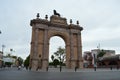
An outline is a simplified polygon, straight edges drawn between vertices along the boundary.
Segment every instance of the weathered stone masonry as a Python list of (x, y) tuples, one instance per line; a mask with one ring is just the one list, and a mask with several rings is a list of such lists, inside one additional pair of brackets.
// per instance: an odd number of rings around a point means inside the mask
[(68, 26), (66, 18), (62, 18), (62, 17), (56, 15), (52, 15), (50, 18), (50, 21), (46, 19), (42, 19), (37, 16), (37, 18), (32, 20), (31, 20), (30, 24), (32, 27), (32, 35), (31, 44), (30, 61), (30, 65), (31, 69), (36, 70), (37, 68), (42, 69), (46, 69), (44, 68), (48, 67), (49, 51), (49, 41), (51, 37), (55, 36), (59, 36), (65, 41), (66, 47), (66, 67), (69, 68), (75, 68), (76, 66), (80, 68), (82, 68), (83, 64), (82, 63), (82, 45), (81, 36), (81, 32), (83, 29), (77, 22), (76, 26), (75, 24), (72, 24), (72, 21)]

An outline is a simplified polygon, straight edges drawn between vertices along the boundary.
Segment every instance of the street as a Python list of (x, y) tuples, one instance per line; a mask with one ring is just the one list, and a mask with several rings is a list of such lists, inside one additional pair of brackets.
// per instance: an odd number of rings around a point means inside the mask
[(73, 71), (67, 72), (66, 71), (62, 72), (57, 71), (55, 72), (51, 71), (53, 72), (50, 71), (46, 72), (47, 71), (40, 72), (42, 71), (33, 71), (21, 70), (17, 70), (17, 68), (13, 69), (1, 69), (0, 72), (0, 80), (120, 80), (120, 78), (119, 73), (120, 75), (120, 70), (105, 70), (107, 71), (101, 70), (96, 71), (92, 70), (80, 71), (80, 70), (76, 72)]

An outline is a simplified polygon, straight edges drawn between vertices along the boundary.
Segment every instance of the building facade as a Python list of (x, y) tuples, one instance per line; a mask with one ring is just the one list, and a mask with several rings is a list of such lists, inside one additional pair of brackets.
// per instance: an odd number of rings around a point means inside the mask
[(83, 62), (84, 64), (83, 65), (85, 68), (90, 67), (92, 67), (92, 63), (93, 57), (91, 52), (89, 51), (85, 51), (83, 57)]
[(0, 67), (2, 67), (3, 59), (3, 54), (0, 50)]
[[(11, 66), (16, 66), (16, 59), (11, 57), (5, 56), (3, 56), (3, 65), (6, 66), (10, 67)], [(7, 64), (8, 63), (10, 64)]]
[[(90, 56), (88, 58), (90, 58), (90, 59), (87, 59), (87, 67), (91, 67), (91, 64), (93, 68), (96, 65), (97, 67), (100, 67), (100, 66), (105, 66), (105, 67), (109, 66), (112, 63), (113, 64), (113, 61), (117, 63), (116, 65), (119, 64), (119, 60), (118, 59), (119, 58), (118, 55), (117, 56), (115, 55), (115, 50), (104, 50), (103, 48), (102, 50), (99, 49), (94, 49), (90, 51), (86, 51), (86, 52), (84, 52), (84, 56), (83, 56), (84, 62), (86, 62), (86, 58), (85, 55)], [(98, 57), (99, 54), (100, 54), (101, 51), (105, 53), (102, 55), (102, 57)], [(90, 57), (91, 57), (91, 58)], [(84, 64), (85, 64), (85, 63)]]

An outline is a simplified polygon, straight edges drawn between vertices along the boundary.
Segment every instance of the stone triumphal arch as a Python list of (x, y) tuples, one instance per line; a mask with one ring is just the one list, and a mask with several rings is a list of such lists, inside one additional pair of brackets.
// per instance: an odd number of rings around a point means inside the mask
[(66, 18), (60, 17), (60, 15), (55, 14), (50, 17), (50, 20), (48, 20), (48, 16), (46, 14), (45, 19), (41, 19), (39, 16), (39, 14), (37, 14), (37, 18), (32, 20), (31, 20), (30, 24), (32, 27), (32, 36), (31, 43), (30, 60), (30, 65), (28, 65), (32, 68), (30, 69), (34, 69), (34, 70), (38, 68), (40, 69), (44, 69), (48, 67), (49, 55), (49, 42), (50, 38), (54, 36), (58, 36), (62, 38), (65, 42), (66, 54), (66, 67), (69, 68), (73, 68), (77, 67), (82, 68), (83, 64), (82, 66), (82, 49), (81, 36), (81, 32), (83, 29), (79, 24), (78, 20), (77, 23), (78, 24), (72, 24), (72, 20), (70, 20), (70, 24), (68, 24)]

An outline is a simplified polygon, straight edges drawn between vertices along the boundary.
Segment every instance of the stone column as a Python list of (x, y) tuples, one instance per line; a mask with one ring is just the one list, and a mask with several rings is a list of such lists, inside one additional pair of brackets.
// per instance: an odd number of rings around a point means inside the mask
[(48, 50), (49, 50), (48, 46), (49, 48), (48, 43), (48, 30), (46, 28), (44, 31), (44, 42), (43, 53), (42, 64), (43, 66), (41, 67), (46, 69), (48, 66)]
[(36, 70), (38, 66), (38, 35), (39, 29), (37, 28), (35, 28), (34, 37), (35, 35), (33, 43), (34, 44), (33, 49), (33, 54), (32, 52), (33, 56), (30, 57), (32, 57), (31, 60), (31, 64), (32, 62), (31, 66), (32, 70)]
[(29, 67), (32, 67), (32, 62), (34, 50), (34, 39), (35, 29), (36, 28), (32, 27), (32, 32), (31, 43), (31, 47), (30, 54), (30, 58)]
[(83, 68), (83, 64), (82, 55), (82, 45), (81, 36), (81, 32), (79, 32), (78, 35), (78, 66), (79, 68)]
[(74, 53), (74, 42), (72, 41), (74, 41), (73, 37), (73, 33), (71, 31), (70, 33), (70, 60), (69, 58), (70, 62), (69, 60), (70, 66), (70, 68), (74, 68), (75, 66)]
[(35, 39), (34, 43), (35, 41), (34, 52), (34, 57), (36, 58), (38, 55), (38, 34), (39, 30), (40, 29), (36, 28), (35, 33)]
[(70, 59), (71, 61), (70, 56), (70, 44), (68, 43), (66, 43), (66, 66), (67, 68), (71, 68), (71, 66)]

